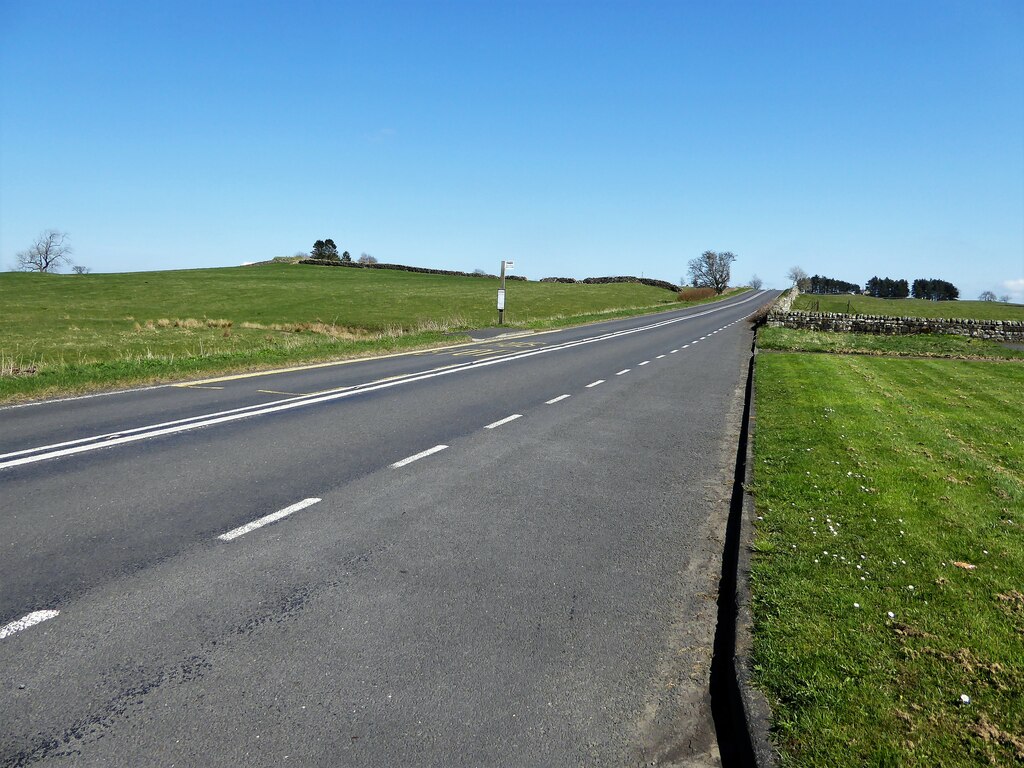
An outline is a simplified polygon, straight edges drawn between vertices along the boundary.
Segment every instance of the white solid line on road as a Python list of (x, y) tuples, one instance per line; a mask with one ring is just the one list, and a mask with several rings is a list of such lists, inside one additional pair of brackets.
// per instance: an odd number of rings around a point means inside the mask
[(266, 525), (277, 521), (295, 512), (320, 502), (321, 498), (307, 498), (278, 511), (260, 518), (240, 527), (218, 536), (218, 540), (229, 541)]
[(392, 464), (390, 468), (399, 468), (423, 458), (446, 449), (448, 445), (438, 445), (431, 448), (401, 460)]
[(32, 612), (23, 617), (0, 628), (0, 639), (3, 639), (22, 630), (47, 620), (55, 617), (59, 615), (59, 611), (55, 610), (41, 610)]
[(661, 354), (656, 357), (656, 359), (661, 359), (667, 356), (665, 354)]
[(646, 361), (641, 362), (637, 365), (639, 366), (643, 366), (649, 364), (650, 360), (646, 360)]
[(571, 397), (571, 394), (564, 394), (547, 401), (546, 400), (546, 404), (550, 405)]
[(628, 368), (620, 371), (615, 374), (615, 375), (619, 376), (623, 375), (631, 370), (632, 369)]
[(493, 429), (497, 427), (505, 424), (515, 420), (521, 417), (521, 414), (513, 414), (505, 418), (492, 423), (483, 427), (486, 429)]
[(602, 383), (606, 380), (597, 380), (587, 385), (586, 384), (586, 388), (591, 388), (596, 386)]

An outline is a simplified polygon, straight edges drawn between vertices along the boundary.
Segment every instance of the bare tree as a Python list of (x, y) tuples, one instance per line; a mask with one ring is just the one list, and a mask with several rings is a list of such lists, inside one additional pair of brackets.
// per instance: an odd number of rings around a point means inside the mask
[(808, 276), (806, 272), (799, 266), (793, 266), (787, 273), (787, 278), (791, 281), (793, 285), (802, 286), (806, 283)]
[(378, 260), (370, 254), (363, 252), (358, 259), (358, 263), (363, 264), (374, 264), (378, 263)]
[(77, 275), (82, 275), (87, 274), (91, 272), (91, 268), (81, 265), (73, 265), (72, 268), (72, 272)]
[(693, 259), (688, 262), (688, 271), (696, 287), (712, 287), (717, 294), (721, 294), (728, 286), (730, 278), (730, 267), (736, 256), (730, 252), (723, 252), (705, 251), (700, 258)]
[(1010, 301), (1010, 296), (1005, 294), (999, 297), (999, 301), (1003, 303), (1009, 303)]
[(758, 275), (754, 274), (751, 278), (749, 282), (750, 287), (755, 290), (760, 290), (763, 285), (763, 281)]
[(995, 293), (990, 290), (987, 290), (982, 292), (979, 296), (980, 301), (992, 302), (996, 301), (996, 297)]
[(59, 271), (60, 267), (67, 263), (72, 250), (67, 241), (68, 237), (67, 233), (51, 230), (46, 230), (38, 236), (32, 246), (16, 255), (16, 265), (19, 270), (46, 273)]

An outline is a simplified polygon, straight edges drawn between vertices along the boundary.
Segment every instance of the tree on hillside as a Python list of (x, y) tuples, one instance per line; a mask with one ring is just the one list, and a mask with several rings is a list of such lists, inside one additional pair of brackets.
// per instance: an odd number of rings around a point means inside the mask
[(322, 260), (331, 260), (335, 261), (339, 259), (337, 246), (331, 238), (324, 240), (317, 240), (314, 244), (313, 248), (310, 254), (310, 258)]
[(938, 301), (956, 300), (959, 296), (959, 292), (956, 286), (947, 281), (932, 278), (930, 279), (919, 278), (914, 280), (911, 289), (911, 294), (914, 298), (919, 299)]
[(378, 260), (370, 254), (363, 252), (358, 259), (358, 263), (363, 264), (377, 264)]
[(979, 296), (980, 301), (992, 302), (996, 301), (996, 297), (995, 293), (990, 290), (987, 290), (982, 292)]
[(28, 271), (44, 273), (58, 272), (61, 267), (68, 262), (72, 250), (68, 242), (68, 233), (50, 229), (40, 234), (29, 248), (16, 254), (16, 268), (21, 271)]
[(999, 297), (999, 301), (1003, 303), (1009, 303), (1010, 301), (1010, 296), (1004, 294)]
[(691, 259), (688, 264), (688, 271), (695, 287), (709, 287), (714, 289), (716, 294), (720, 294), (728, 287), (732, 263), (737, 257), (730, 252), (723, 252), (705, 251), (700, 258)]
[(793, 266), (788, 271), (786, 276), (791, 281), (792, 285), (798, 286), (802, 291), (806, 286), (808, 275), (800, 266)]
[(762, 288), (763, 282), (761, 278), (755, 274), (751, 278), (749, 282), (750, 287), (755, 290), (759, 290)]
[[(351, 263), (352, 259), (350, 253), (346, 250), (341, 257), (341, 262)], [(335, 256), (337, 255), (337, 251), (335, 248)]]
[(72, 268), (72, 272), (77, 275), (82, 275), (87, 274), (91, 272), (91, 268), (83, 265), (74, 265)]

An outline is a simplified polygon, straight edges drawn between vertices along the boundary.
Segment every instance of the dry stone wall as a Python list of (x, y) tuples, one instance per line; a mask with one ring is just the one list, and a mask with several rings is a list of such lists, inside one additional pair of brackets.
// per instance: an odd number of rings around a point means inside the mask
[(772, 309), (767, 320), (767, 326), (808, 330), (865, 333), (884, 335), (934, 334), (958, 335), (999, 341), (1024, 342), (1024, 321), (948, 319), (794, 311), (790, 309), (795, 295), (785, 304), (786, 294)]

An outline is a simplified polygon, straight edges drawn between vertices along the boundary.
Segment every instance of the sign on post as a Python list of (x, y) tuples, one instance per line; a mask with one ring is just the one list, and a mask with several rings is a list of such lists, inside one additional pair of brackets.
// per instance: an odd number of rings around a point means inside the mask
[(505, 290), (499, 288), (497, 298), (497, 308), (499, 311), (503, 311), (505, 307)]

